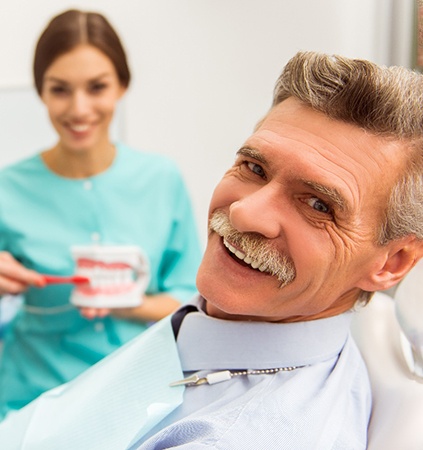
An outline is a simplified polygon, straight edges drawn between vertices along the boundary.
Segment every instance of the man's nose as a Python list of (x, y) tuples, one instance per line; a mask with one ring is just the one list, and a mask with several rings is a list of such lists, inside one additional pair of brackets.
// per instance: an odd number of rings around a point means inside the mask
[(269, 184), (251, 193), (245, 195), (240, 199), (231, 204), (229, 208), (229, 217), (232, 224), (239, 232), (253, 232), (258, 233), (267, 238), (272, 239), (281, 235), (281, 218), (282, 213), (281, 209), (280, 200)]

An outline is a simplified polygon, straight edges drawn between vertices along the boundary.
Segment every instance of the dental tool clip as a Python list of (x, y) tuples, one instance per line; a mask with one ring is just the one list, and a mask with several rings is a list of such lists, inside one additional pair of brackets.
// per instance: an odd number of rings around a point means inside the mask
[(203, 384), (214, 384), (232, 379), (232, 373), (228, 370), (212, 373), (204, 377), (200, 377), (197, 375), (193, 375), (184, 379), (170, 383), (171, 388), (172, 387), (184, 385), (182, 386), (197, 386)]
[(182, 386), (187, 386), (185, 387), (204, 385), (202, 384), (207, 384), (211, 385), (225, 381), (231, 380), (233, 377), (240, 376), (256, 375), (269, 374), (274, 374), (280, 372), (292, 371), (306, 366), (290, 366), (288, 367), (276, 368), (253, 370), (232, 371), (228, 370), (211, 373), (204, 377), (200, 377), (195, 374), (186, 378), (170, 383), (169, 387)]

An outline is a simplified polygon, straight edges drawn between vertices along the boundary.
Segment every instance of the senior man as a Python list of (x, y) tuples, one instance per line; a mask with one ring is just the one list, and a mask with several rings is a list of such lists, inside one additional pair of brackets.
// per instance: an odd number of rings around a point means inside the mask
[[(423, 137), (423, 77), (403, 68), (384, 68), (366, 61), (302, 51), (289, 60), (277, 82), (272, 108), (237, 152), (236, 159), (215, 190), (210, 203), (208, 244), (197, 276), (198, 298), (135, 340), (75, 380), (44, 395), (19, 412), (7, 418), (0, 427), (0, 439), (6, 449), (165, 449), (366, 449), (371, 396), (366, 369), (348, 329), (355, 305), (368, 303), (374, 291), (391, 288), (403, 278), (423, 254)], [(154, 336), (160, 334), (162, 348)]]

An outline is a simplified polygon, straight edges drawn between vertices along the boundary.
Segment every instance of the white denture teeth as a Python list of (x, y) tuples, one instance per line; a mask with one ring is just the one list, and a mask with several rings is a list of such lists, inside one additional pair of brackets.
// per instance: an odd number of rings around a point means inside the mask
[(244, 260), (245, 258), (245, 254), (244, 254), (241, 252), (240, 251), (236, 251), (235, 254), (238, 258)]
[(259, 262), (259, 261), (252, 260), (252, 258), (248, 256), (246, 256), (246, 254), (232, 246), (229, 242), (224, 239), (223, 240), (224, 244), (232, 254), (233, 254), (239, 259), (243, 261), (254, 269), (258, 269), (262, 272), (266, 271), (268, 268), (267, 264)]
[(119, 269), (112, 269), (95, 266), (90, 268), (81, 268), (77, 271), (78, 275), (85, 276), (89, 278), (91, 287), (96, 288), (100, 288), (124, 286), (128, 286), (134, 283), (133, 275), (133, 271), (131, 268)]
[(262, 272), (266, 271), (268, 267), (267, 264), (262, 264), (258, 269)]

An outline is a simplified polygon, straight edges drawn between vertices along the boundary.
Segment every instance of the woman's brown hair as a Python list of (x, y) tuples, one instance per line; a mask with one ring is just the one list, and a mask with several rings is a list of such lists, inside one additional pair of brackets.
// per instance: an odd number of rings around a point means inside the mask
[(84, 44), (92, 45), (104, 53), (112, 62), (115, 68), (120, 82), (123, 87), (128, 87), (130, 80), (130, 73), (125, 52), (119, 37), (111, 25), (104, 16), (98, 13), (75, 10), (68, 10), (56, 16), (50, 21), (38, 40), (35, 51), (33, 66), (33, 73), (36, 90), (40, 96), (42, 91), (44, 75), (49, 66), (60, 56), (70, 51), (79, 45)]

